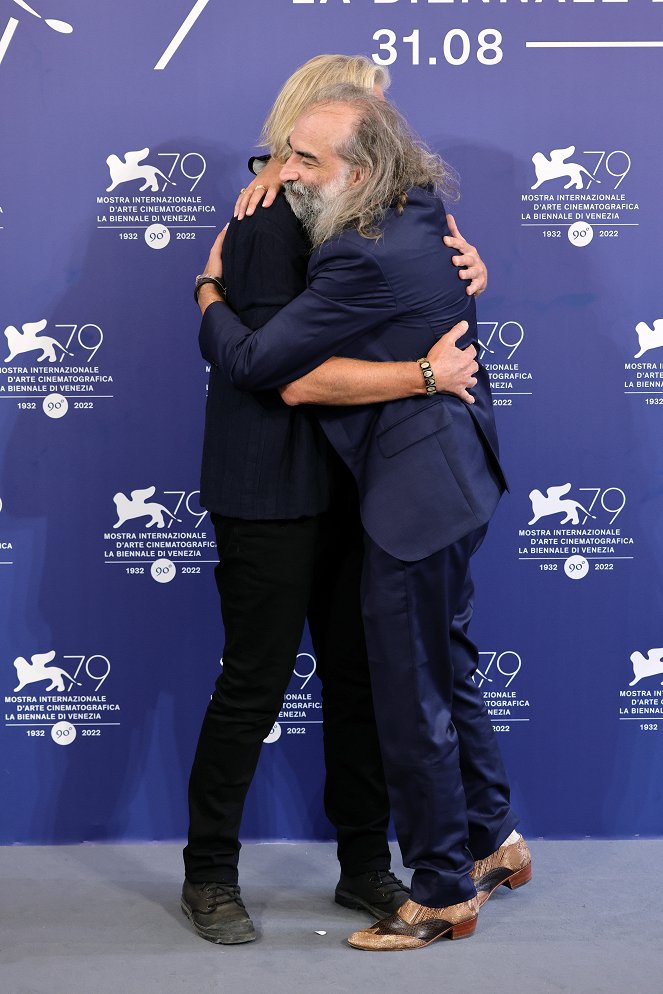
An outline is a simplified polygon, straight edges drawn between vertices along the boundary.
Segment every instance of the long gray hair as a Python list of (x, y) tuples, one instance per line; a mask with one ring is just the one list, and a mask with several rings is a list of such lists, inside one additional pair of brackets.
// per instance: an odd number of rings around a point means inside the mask
[(357, 115), (351, 136), (333, 149), (351, 168), (359, 170), (362, 177), (358, 183), (341, 192), (322, 211), (310, 234), (315, 248), (347, 227), (354, 227), (364, 238), (375, 239), (382, 237), (379, 225), (389, 207), (395, 207), (398, 213), (403, 213), (407, 200), (407, 192), (412, 186), (430, 187), (447, 199), (457, 199), (457, 173), (432, 151), (411, 130), (405, 120), (393, 105), (351, 85), (341, 84), (327, 90), (322, 98), (306, 108), (306, 114), (340, 103), (351, 106)]

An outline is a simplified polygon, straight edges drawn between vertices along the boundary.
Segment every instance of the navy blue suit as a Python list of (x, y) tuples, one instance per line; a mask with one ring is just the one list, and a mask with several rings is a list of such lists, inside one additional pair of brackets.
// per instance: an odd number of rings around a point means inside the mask
[[(376, 712), (393, 813), (404, 861), (413, 868), (413, 900), (436, 908), (461, 901), (475, 894), (469, 875), (473, 860), (492, 853), (516, 825), (506, 780), (487, 710), (472, 678), (478, 655), (466, 632), (473, 611), (469, 561), (504, 489), (487, 374), (480, 369), (472, 407), (447, 394), (346, 408), (321, 408), (318, 413), (324, 432), (358, 480), (362, 520), (367, 535), (363, 590), (363, 608)], [(475, 306), (458, 277), (441, 237), (448, 233), (442, 204), (429, 191), (412, 189), (403, 214), (388, 209), (379, 240), (368, 240), (349, 229), (314, 252), (309, 265), (307, 290), (256, 332), (248, 331), (222, 302), (208, 307), (201, 326), (200, 343), (204, 357), (224, 370), (237, 387), (267, 390), (303, 375), (333, 355), (376, 360), (413, 360), (425, 354), (439, 335), (464, 318), (471, 326), (461, 345), (476, 339)]]

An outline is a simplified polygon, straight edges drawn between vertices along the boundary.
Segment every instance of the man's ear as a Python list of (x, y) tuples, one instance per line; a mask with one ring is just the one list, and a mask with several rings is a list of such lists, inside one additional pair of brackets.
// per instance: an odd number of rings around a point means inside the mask
[(365, 178), (365, 171), (359, 168), (356, 168), (351, 172), (349, 186), (359, 185), (364, 182)]

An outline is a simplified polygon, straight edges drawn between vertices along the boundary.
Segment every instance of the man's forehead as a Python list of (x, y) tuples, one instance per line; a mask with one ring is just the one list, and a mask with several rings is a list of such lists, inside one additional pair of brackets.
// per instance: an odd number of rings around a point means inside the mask
[(351, 134), (356, 115), (356, 111), (349, 104), (332, 104), (306, 111), (295, 122), (290, 138), (291, 147), (296, 151), (304, 150), (314, 154), (323, 153)]

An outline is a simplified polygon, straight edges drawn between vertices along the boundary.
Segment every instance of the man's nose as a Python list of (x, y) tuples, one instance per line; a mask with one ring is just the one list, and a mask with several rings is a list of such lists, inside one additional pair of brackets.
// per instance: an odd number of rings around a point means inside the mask
[(280, 182), (295, 181), (299, 179), (299, 173), (293, 161), (293, 156), (290, 156), (283, 166), (279, 176)]

